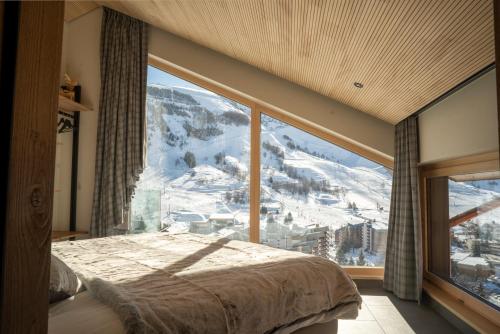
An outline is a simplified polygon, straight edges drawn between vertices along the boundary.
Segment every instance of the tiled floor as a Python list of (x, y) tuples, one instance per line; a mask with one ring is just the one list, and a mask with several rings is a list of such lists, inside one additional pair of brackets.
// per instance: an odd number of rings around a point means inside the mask
[(419, 305), (413, 302), (402, 301), (381, 289), (360, 289), (363, 299), (363, 305), (358, 317), (356, 320), (340, 320), (338, 334), (397, 334), (414, 333), (418, 334), (425, 333), (451, 334), (452, 333), (461, 333), (437, 313), (428, 306), (424, 305)]

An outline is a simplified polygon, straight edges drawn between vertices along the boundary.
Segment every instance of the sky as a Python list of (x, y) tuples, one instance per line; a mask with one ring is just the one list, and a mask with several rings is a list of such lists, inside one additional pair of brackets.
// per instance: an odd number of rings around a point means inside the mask
[(204, 88), (202, 88), (182, 79), (167, 73), (152, 66), (148, 66), (148, 70), (147, 77), (148, 84), (157, 84), (169, 86), (177, 86), (195, 89), (199, 90)]

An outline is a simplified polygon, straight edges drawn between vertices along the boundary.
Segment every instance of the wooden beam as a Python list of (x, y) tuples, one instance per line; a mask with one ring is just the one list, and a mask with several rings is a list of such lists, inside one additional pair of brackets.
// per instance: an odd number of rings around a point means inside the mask
[(358, 266), (346, 266), (342, 268), (347, 272), (352, 279), (373, 280), (383, 280), (384, 274), (384, 267), (378, 267)]
[(251, 145), (250, 188), (250, 226), (249, 241), (257, 243), (260, 243), (260, 167), (260, 151), (261, 141), (260, 137), (261, 129), (261, 116), (257, 108), (253, 107), (251, 117)]
[[(1, 2), (0, 3), (0, 51), (3, 49), (2, 46), (3, 37), (4, 19), (4, 15), (5, 5), (3, 1)], [(2, 56), (2, 52), (0, 52), (0, 73), (1, 73)]]
[(497, 64), (496, 75), (496, 81), (497, 103), (498, 130), (499, 142), (499, 151), (500, 149), (500, 71), (498, 67), (500, 56), (500, 0), (493, 0), (494, 18), (495, 52), (495, 63)]
[(457, 175), (469, 174), (481, 172), (480, 173), (498, 171), (499, 169), (499, 153), (496, 149), (495, 151), (484, 153), (471, 155), (454, 159), (443, 161), (430, 163), (420, 164), (419, 167), (420, 174), (424, 177), (452, 176)]
[(449, 227), (447, 223), (449, 218), (449, 205), (448, 182), (448, 178), (445, 176), (427, 179), (427, 202), (426, 202), (429, 232), (429, 263), (428, 263), (430, 271), (446, 279), (450, 278), (450, 242)]
[(12, 66), (15, 66), (15, 76), (12, 86), (12, 106), (8, 109), (2, 109), (2, 113), (11, 114), (12, 118), (10, 125), (11, 136), (9, 153), (4, 162), (8, 169), (8, 178), (4, 234), (0, 326), (0, 333), (46, 333), (48, 318), (48, 296), (53, 189), (57, 120), (58, 92), (64, 16), (64, 1), (41, 2), (20, 2), (17, 7), (18, 21), (17, 49)]
[(449, 220), (449, 228), (453, 227), (470, 220), (482, 214), (490, 211), (499, 207), (500, 207), (500, 198), (495, 198), (495, 199), (473, 208), (457, 215), (453, 217)]

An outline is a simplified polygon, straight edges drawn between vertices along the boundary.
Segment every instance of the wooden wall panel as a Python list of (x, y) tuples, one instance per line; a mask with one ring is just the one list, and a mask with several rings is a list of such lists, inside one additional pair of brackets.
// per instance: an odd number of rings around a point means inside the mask
[(257, 243), (260, 243), (260, 186), (261, 178), (260, 173), (261, 169), (260, 160), (260, 154), (261, 140), (260, 136), (261, 132), (261, 114), (257, 109), (255, 104), (252, 104), (251, 125), (251, 152), (250, 199), (250, 222), (249, 241)]
[[(495, 62), (497, 65), (500, 58), (500, 1), (494, 0), (494, 23), (495, 45)], [(498, 124), (499, 148), (500, 153), (500, 70), (497, 68), (496, 75), (496, 81), (497, 103)]]
[[(6, 25), (5, 18), (5, 2), (1, 0), (0, 5), (0, 110), (4, 110), (8, 108), (10, 104), (12, 95), (7, 93), (4, 88), (12, 83), (12, 78), (1, 70), (3, 69), (3, 54), (7, 47), (3, 44), (4, 38), (4, 25)], [(0, 158), (8, 158), (10, 145), (9, 145), (8, 140), (10, 137), (10, 117), (8, 113), (0, 113)], [(0, 173), (0, 212), (5, 212), (6, 206), (8, 173), (6, 172), (4, 167)], [(3, 270), (3, 255), (1, 252), (4, 248), (4, 225), (5, 215), (3, 215), (0, 221), (0, 302), (2, 301), (3, 291), (3, 280), (2, 276)], [(1, 313), (2, 306), (0, 303), (0, 315)]]
[(42, 2), (19, 2), (18, 44), (15, 67), (15, 76), (13, 105), (11, 110), (2, 110), (2, 113), (12, 112), (10, 155), (8, 162), (8, 192), (5, 225), (2, 280), (3, 284), (0, 319), (0, 333), (46, 333), (48, 314), (48, 288), (50, 261), (51, 222), (55, 155), (56, 123), (63, 23), (64, 17), (64, 2)]

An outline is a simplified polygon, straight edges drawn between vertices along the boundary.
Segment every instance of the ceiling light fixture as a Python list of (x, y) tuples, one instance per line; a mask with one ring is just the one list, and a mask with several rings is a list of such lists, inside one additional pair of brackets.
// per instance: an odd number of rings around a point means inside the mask
[(358, 82), (354, 82), (354, 86), (357, 88), (363, 88), (364, 86), (362, 83)]

